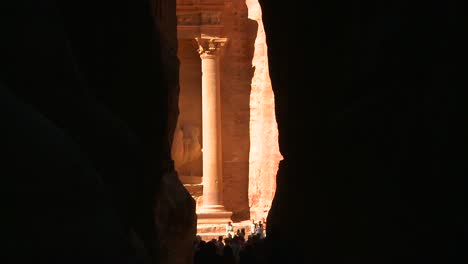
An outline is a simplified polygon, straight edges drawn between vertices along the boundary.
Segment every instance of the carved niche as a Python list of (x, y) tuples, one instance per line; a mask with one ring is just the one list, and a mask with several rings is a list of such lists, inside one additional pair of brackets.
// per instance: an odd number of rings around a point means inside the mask
[(200, 133), (200, 129), (198, 126), (189, 124), (182, 124), (176, 128), (171, 152), (176, 168), (179, 168), (184, 165), (199, 158), (202, 154), (201, 149), (201, 145), (199, 139)]

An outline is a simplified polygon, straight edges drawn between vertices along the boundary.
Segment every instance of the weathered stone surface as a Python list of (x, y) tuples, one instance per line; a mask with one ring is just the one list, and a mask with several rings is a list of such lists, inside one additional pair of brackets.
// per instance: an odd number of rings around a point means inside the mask
[(187, 162), (181, 162), (183, 159), (183, 141), (184, 135), (183, 131), (187, 126), (199, 130), (198, 139), (199, 144), (202, 145), (203, 139), (201, 135), (202, 129), (202, 113), (201, 66), (201, 60), (192, 39), (180, 39), (179, 42), (178, 56), (180, 60), (180, 92), (178, 105), (180, 112), (177, 128), (178, 128), (178, 140), (173, 143), (173, 157), (176, 162), (175, 166), (180, 176), (202, 176), (202, 154), (195, 159)]
[[(466, 27), (463, 21), (464, 14), (453, 1), (419, 4), (402, 1), (392, 1), (392, 6), (361, 2), (346, 2), (314, 1), (311, 8), (307, 8), (303, 1), (283, 1), (260, 0), (267, 36), (271, 76), (275, 98), (280, 148), (284, 158), (280, 163), (275, 197), (268, 219), (268, 263), (398, 263), (404, 259), (416, 262), (440, 262), (459, 263), (466, 258), (466, 206), (463, 197), (466, 192), (466, 158), (457, 151), (467, 150), (467, 125), (459, 121), (466, 119), (466, 99), (459, 87), (467, 87), (466, 70), (459, 70), (466, 64), (465, 41), (461, 42), (460, 32)], [(298, 226), (305, 231), (302, 236), (292, 230)]]
[[(166, 182), (164, 173), (173, 173), (170, 160), (170, 146), (177, 119), (178, 71), (175, 6), (174, 1), (157, 0), (153, 1), (101, 1), (92, 3), (88, 1), (13, 1), (0, 3), (2, 41), (0, 50), (2, 59), (1, 82), (16, 95), (1, 104), (9, 106), (19, 101), (35, 109), (20, 110), (26, 118), (16, 118), (14, 127), (6, 123), (8, 134), (3, 138), (15, 143), (1, 150), (13, 160), (5, 162), (18, 167), (10, 177), (23, 183), (15, 182), (7, 189), (14, 190), (17, 186), (19, 192), (12, 194), (14, 207), (2, 206), (13, 223), (6, 222), (10, 233), (4, 236), (16, 253), (20, 250), (21, 258), (37, 257), (47, 263), (60, 262), (83, 263), (97, 261), (101, 263), (137, 262), (130, 235), (141, 242), (141, 255), (161, 256), (167, 246), (178, 248), (180, 254), (191, 251), (191, 244), (184, 247), (183, 241), (170, 241), (174, 233), (155, 232), (155, 226), (195, 233), (193, 222), (177, 222), (175, 211), (180, 210), (186, 221), (194, 217), (193, 202), (189, 196), (180, 194), (184, 190), (180, 182)], [(164, 261), (146, 259), (154, 263), (178, 262), (168, 257)], [(7, 110), (8, 116), (13, 117), (18, 112)], [(19, 131), (22, 143), (14, 140)]]
[[(170, 0), (152, 0), (155, 21), (158, 26), (161, 40), (161, 62), (163, 66), (163, 84), (167, 90), (166, 109), (168, 117), (166, 126), (164, 127), (165, 137), (161, 146), (167, 155), (166, 160), (174, 159), (177, 167), (197, 160), (201, 154), (199, 140), (199, 127), (188, 124), (178, 127), (179, 107), (179, 60), (177, 54), (178, 47), (177, 32), (176, 3)], [(172, 264), (193, 263), (192, 248), (193, 239), (196, 233), (196, 226), (195, 201), (180, 181), (173, 162), (167, 161), (170, 165), (162, 169), (163, 173), (159, 182), (156, 194), (155, 215), (155, 221), (158, 244), (157, 256), (160, 263)]]
[(165, 173), (160, 183), (155, 209), (157, 232), (159, 236), (159, 245), (158, 256), (161, 263), (187, 264), (192, 262), (192, 253), (191, 249), (196, 232), (196, 227), (197, 221), (195, 211), (195, 201), (180, 181), (176, 173)]
[(225, 6), (223, 18), (223, 32), (229, 40), (224, 54), (222, 60), (221, 100), (222, 108), (222, 126), (224, 189), (224, 202), (227, 210), (233, 211), (232, 220), (237, 221), (244, 220), (249, 218), (248, 189), (248, 166), (250, 142), (249, 133), (249, 120), (250, 116), (249, 101), (250, 86), (252, 73), (252, 61), (254, 38), (252, 33), (256, 32), (251, 28), (256, 26), (247, 17), (247, 8), (244, 1), (232, 1), (232, 3)]
[[(279, 152), (277, 128), (275, 117), (274, 100), (268, 69), (267, 52), (260, 8), (257, 1), (236, 0), (226, 2), (221, 16), (221, 37), (226, 37), (228, 41), (221, 58), (221, 118), (223, 174), (223, 202), (226, 209), (233, 212), (233, 221), (239, 221), (254, 218), (265, 218), (270, 206), (274, 194), (276, 170), (281, 156)], [(181, 110), (179, 126), (182, 130), (187, 124), (201, 124), (201, 70), (200, 59), (195, 53), (196, 47), (190, 39), (185, 39), (181, 36), (179, 40), (179, 57), (181, 61), (181, 89), (179, 106)], [(176, 167), (182, 175), (201, 175), (200, 167), (201, 159), (181, 165), (184, 158), (182, 131), (176, 131), (173, 149), (173, 156), (176, 161)], [(185, 32), (187, 23), (193, 26), (201, 25), (197, 12), (182, 4), (194, 4), (190, 2), (179, 2), (179, 24)], [(203, 199), (199, 197), (197, 203)]]
[(258, 0), (247, 0), (248, 14), (249, 19), (254, 20), (258, 24), (255, 41), (255, 48), (252, 61), (252, 64), (255, 70), (252, 79), (250, 97), (250, 130), (249, 183), (249, 195), (250, 219), (259, 219), (266, 218), (271, 205), (276, 187), (276, 177), (279, 162), (282, 158), (279, 150), (278, 141), (278, 131), (275, 116), (274, 97), (269, 74), (266, 38), (263, 26), (261, 9)]
[(175, 164), (175, 168), (181, 168), (185, 165), (194, 161), (200, 158), (202, 154), (201, 150), (200, 137), (200, 130), (198, 127), (189, 125), (184, 125), (182, 126), (178, 126), (175, 131), (174, 136), (171, 153)]

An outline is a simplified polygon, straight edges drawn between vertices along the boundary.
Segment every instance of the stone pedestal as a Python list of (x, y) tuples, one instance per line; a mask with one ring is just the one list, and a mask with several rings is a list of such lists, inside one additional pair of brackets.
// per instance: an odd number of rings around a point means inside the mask
[(231, 220), (232, 213), (225, 210), (223, 203), (223, 187), (221, 135), (221, 123), (220, 116), (221, 112), (220, 97), (220, 76), (219, 63), (221, 50), (227, 40), (224, 38), (217, 38), (203, 35), (196, 39), (199, 47), (198, 50), (202, 63), (202, 111), (203, 171), (203, 205), (197, 210), (198, 220), (198, 224), (215, 224), (226, 223)]

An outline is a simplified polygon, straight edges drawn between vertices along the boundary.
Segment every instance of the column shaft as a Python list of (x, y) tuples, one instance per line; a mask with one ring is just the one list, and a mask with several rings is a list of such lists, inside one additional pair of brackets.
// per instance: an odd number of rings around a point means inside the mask
[(217, 55), (205, 54), (201, 56), (202, 62), (202, 108), (203, 148), (203, 207), (210, 207), (222, 209), (222, 171), (221, 148), (220, 101), (219, 59)]
[(196, 39), (199, 45), (198, 51), (202, 62), (202, 112), (203, 168), (203, 199), (201, 208), (197, 209), (198, 224), (225, 224), (230, 221), (232, 213), (225, 210), (223, 203), (223, 185), (222, 162), (221, 133), (221, 118), (220, 85), (220, 50), (227, 39), (203, 36)]

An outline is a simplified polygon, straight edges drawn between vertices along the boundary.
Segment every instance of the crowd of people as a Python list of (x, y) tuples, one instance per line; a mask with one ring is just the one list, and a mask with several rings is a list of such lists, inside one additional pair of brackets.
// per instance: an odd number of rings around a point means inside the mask
[[(261, 239), (262, 238), (265, 238), (266, 234), (266, 223), (264, 219), (259, 221), (258, 222), (258, 223), (253, 220), (252, 221), (250, 225), (250, 235), (259, 235)], [(245, 237), (246, 232), (245, 228), (239, 228), (235, 233), (234, 231), (234, 227), (232, 224), (232, 222), (228, 222), (226, 226), (226, 237), (228, 238), (232, 238), (236, 235), (238, 236)]]
[(201, 236), (197, 235), (194, 244), (194, 264), (208, 264), (212, 263), (221, 264), (240, 264), (263, 263), (261, 254), (258, 254), (262, 245), (263, 240), (266, 236), (265, 220), (256, 222), (253, 219), (250, 225), (250, 234), (246, 237), (246, 228), (244, 227), (234, 230), (234, 226), (229, 221), (226, 226), (226, 236), (219, 236), (208, 241), (202, 240)]

